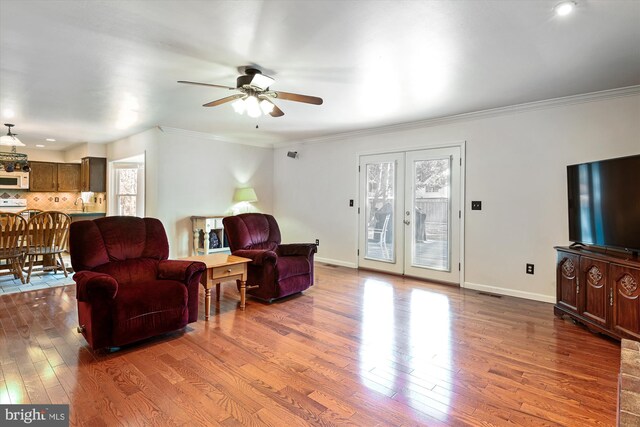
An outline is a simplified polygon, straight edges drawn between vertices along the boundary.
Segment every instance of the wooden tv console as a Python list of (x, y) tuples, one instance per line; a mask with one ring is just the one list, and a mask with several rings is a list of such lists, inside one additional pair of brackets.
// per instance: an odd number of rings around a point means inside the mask
[(640, 340), (640, 259), (636, 256), (608, 250), (591, 248), (555, 247), (557, 254), (557, 301), (554, 307), (554, 313), (558, 316), (568, 315), (573, 319), (587, 326), (591, 331), (602, 333), (617, 339), (626, 338)]

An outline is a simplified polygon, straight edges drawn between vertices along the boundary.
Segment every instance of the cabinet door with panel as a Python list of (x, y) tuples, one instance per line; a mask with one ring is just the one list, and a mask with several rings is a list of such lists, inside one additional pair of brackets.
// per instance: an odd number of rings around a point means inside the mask
[(577, 313), (578, 311), (579, 280), (579, 256), (577, 255), (561, 251), (558, 251), (557, 256), (557, 305), (561, 306)]
[(56, 163), (30, 161), (30, 179), (29, 181), (30, 191), (57, 191), (57, 184), (58, 176)]
[(606, 328), (609, 321), (609, 295), (607, 283), (608, 263), (604, 261), (584, 256), (580, 256), (580, 267), (578, 295), (578, 312), (594, 323)]
[(618, 335), (632, 338), (640, 341), (640, 270), (632, 267), (611, 263), (609, 267), (610, 284), (611, 288), (610, 295), (610, 305), (612, 309), (612, 323), (611, 327)]
[(82, 159), (81, 166), (81, 191), (102, 192), (106, 192), (106, 158), (87, 157)]
[(63, 164), (58, 164), (57, 174), (58, 178), (58, 191), (62, 191), (77, 192), (81, 191), (81, 164), (76, 164), (67, 163)]

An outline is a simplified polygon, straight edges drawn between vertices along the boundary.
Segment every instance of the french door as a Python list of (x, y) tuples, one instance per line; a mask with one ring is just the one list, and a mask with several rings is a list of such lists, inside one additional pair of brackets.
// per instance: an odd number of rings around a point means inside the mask
[(360, 158), (360, 212), (358, 266), (422, 278), (460, 284), (460, 279), (461, 147), (452, 147), (362, 156)]

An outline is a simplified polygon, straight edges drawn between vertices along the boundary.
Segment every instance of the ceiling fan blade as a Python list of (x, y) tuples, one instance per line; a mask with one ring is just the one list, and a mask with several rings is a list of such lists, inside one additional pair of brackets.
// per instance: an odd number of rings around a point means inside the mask
[(317, 105), (321, 105), (323, 102), (322, 98), (292, 93), (276, 91), (273, 91), (276, 97), (281, 99), (312, 104)]
[(220, 105), (225, 103), (230, 102), (243, 97), (247, 95), (244, 94), (235, 94), (237, 95), (232, 95), (224, 98), (209, 102), (210, 103), (203, 104), (203, 107), (211, 107)]
[(213, 87), (229, 89), (230, 90), (234, 90), (237, 88), (233, 87), (230, 87), (221, 85), (204, 83), (188, 81), (178, 81), (178, 83), (187, 84), (197, 85)]
[(280, 117), (284, 115), (284, 112), (277, 106), (270, 101), (273, 105), (273, 109), (272, 110), (269, 114), (273, 117)]
[(279, 107), (275, 105), (271, 99), (269, 98), (274, 96), (271, 94), (262, 94), (258, 96), (260, 102), (260, 106), (264, 114), (266, 115), (268, 110), (263, 106), (263, 102), (267, 102), (271, 107), (271, 111), (267, 113), (272, 116), (273, 117), (280, 117), (284, 115), (284, 113)]

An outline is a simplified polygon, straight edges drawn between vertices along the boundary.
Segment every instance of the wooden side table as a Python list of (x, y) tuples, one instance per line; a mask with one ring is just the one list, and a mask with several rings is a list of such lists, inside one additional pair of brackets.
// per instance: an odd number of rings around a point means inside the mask
[(201, 278), (201, 283), (205, 291), (205, 320), (208, 320), (210, 316), (211, 296), (211, 288), (215, 283), (216, 289), (216, 301), (220, 300), (220, 285), (222, 281), (236, 279), (240, 286), (240, 309), (245, 310), (246, 296), (247, 265), (252, 259), (220, 253), (213, 253), (213, 254), (193, 256), (181, 259), (185, 260), (198, 261), (205, 263), (207, 267)]

